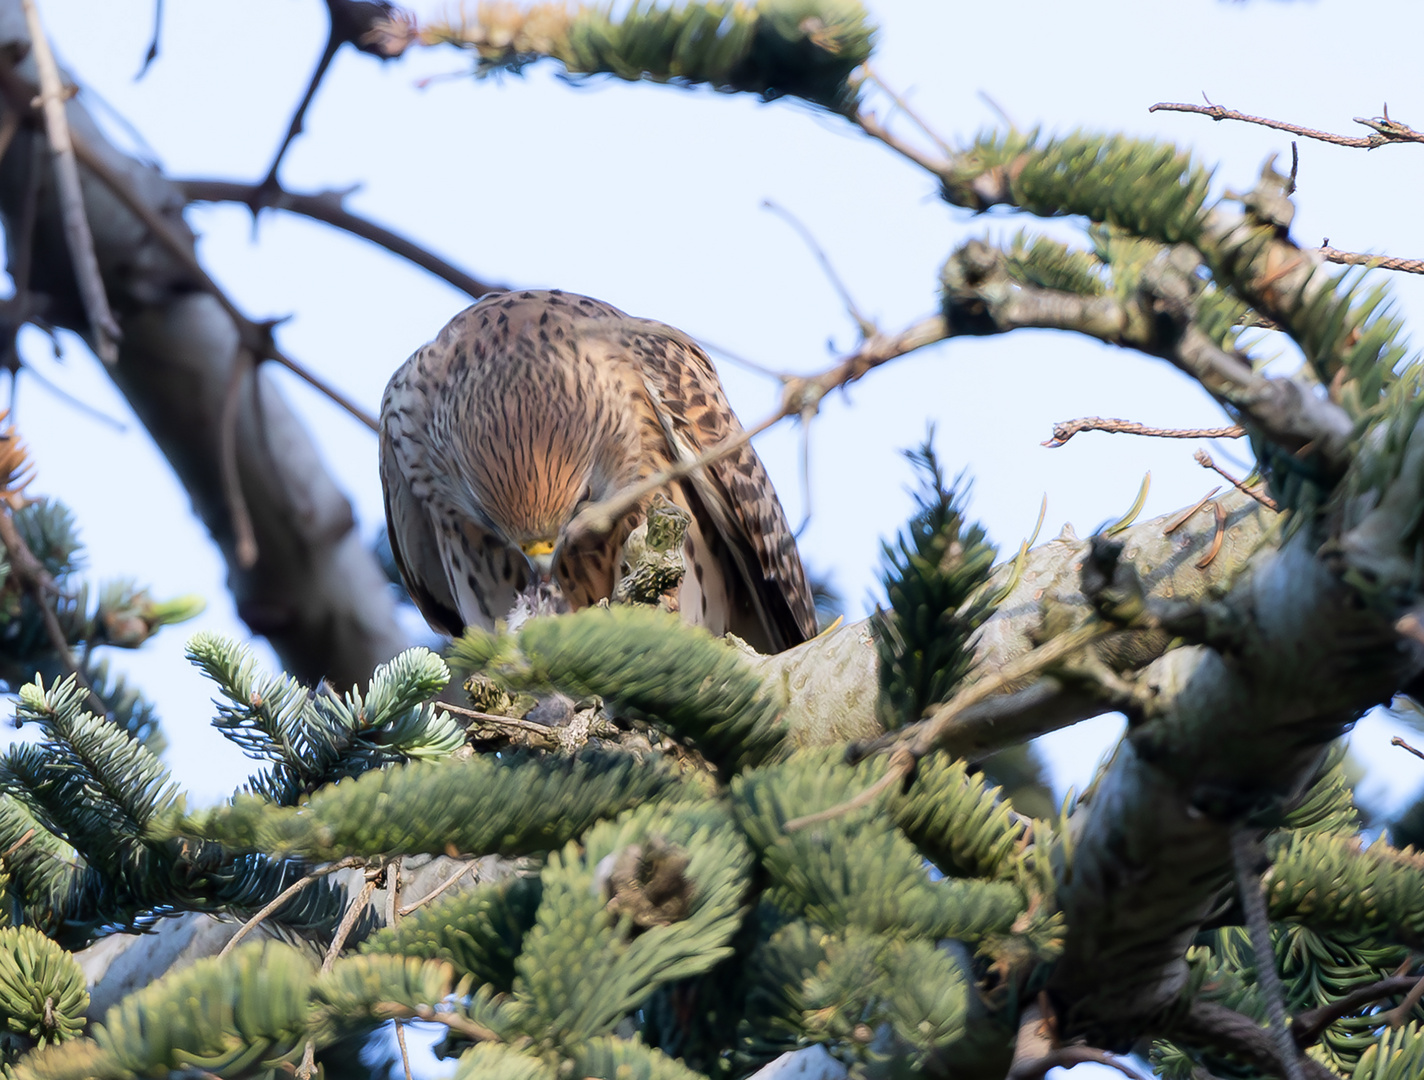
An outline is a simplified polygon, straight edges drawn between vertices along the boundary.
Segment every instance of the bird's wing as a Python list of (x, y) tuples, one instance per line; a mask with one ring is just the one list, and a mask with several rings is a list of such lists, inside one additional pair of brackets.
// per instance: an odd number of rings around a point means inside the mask
[[(692, 484), (722, 538), (731, 551), (774, 648), (785, 650), (816, 634), (814, 603), (792, 532), (766, 470), (752, 446), (746, 445), (692, 474)], [(628, 319), (620, 339), (642, 368), (640, 373), (676, 461), (695, 457), (742, 430), (723, 392), (711, 360), (696, 343), (676, 329), (646, 320)]]
[(449, 586), (437, 539), (427, 507), (414, 493), (396, 447), (401, 434), (392, 432), (390, 417), (383, 415), (380, 436), (380, 470), (389, 540), (392, 554), (413, 602), (431, 626), (453, 637), (461, 635), (465, 625)]

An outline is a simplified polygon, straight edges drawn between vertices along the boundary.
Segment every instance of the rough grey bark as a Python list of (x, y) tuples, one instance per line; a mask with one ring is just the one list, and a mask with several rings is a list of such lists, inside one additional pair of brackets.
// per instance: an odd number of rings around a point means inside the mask
[[(377, 561), (361, 544), (349, 503), (326, 471), (306, 430), (241, 341), (239, 329), (227, 312), (92, 173), (82, 169), (81, 178), (102, 277), (123, 333), (118, 362), (108, 371), (177, 474), (226, 560), (238, 613), (253, 631), (268, 638), (288, 671), (311, 684), (324, 677), (343, 688), (366, 679), (373, 668), (408, 644), (394, 620), (394, 603)], [(42, 134), (31, 111), (0, 163), (0, 219), (5, 227), (8, 267), (18, 271), (32, 166), (41, 170), (28, 281), (51, 323), (88, 333), (63, 235)], [(128, 157), (110, 145), (83, 105), (82, 95), (67, 104), (68, 123), (86, 144), (190, 246), (194, 237), (181, 218), (185, 195), (155, 168)], [(258, 559), (249, 569), (240, 566), (233, 523), (223, 492), (219, 423), (230, 384), (240, 379), (236, 445), (237, 470), (256, 538)], [(15, 62), (10, 87), (33, 96), (34, 74), (19, 0), (0, 0), (0, 47)], [(2, 107), (26, 98), (8, 94)]]

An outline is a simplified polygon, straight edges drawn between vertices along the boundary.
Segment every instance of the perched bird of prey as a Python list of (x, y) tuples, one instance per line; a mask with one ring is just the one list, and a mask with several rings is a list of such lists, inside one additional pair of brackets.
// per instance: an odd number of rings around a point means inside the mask
[[(684, 333), (661, 323), (633, 317), (597, 300), (555, 290), (490, 295), (459, 314), (395, 373), (384, 394), (380, 420), (381, 472), (391, 547), (410, 594), (431, 626), (452, 635), (505, 618), (525, 590), (543, 580), (575, 611), (610, 597), (620, 576), (624, 541), (645, 517), (647, 499), (606, 535), (569, 534), (567, 526), (581, 508), (706, 450), (741, 431), (707, 354)], [(677, 598), (683, 618), (719, 634), (731, 631), (765, 653), (792, 647), (816, 633), (813, 602), (791, 530), (762, 463), (749, 444), (660, 491), (692, 518), (683, 550), (687, 568)]]

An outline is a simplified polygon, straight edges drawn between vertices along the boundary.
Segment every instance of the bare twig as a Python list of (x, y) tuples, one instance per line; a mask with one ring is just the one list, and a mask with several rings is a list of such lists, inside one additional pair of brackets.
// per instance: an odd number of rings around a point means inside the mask
[(164, 9), (164, 0), (155, 0), (154, 24), (151, 39), (139, 72), (135, 77), (136, 81), (144, 76), (153, 62), (158, 56)]
[(1395, 736), (1391, 738), (1391, 745), (1401, 748), (1405, 750), (1420, 759), (1424, 761), (1424, 752), (1414, 747), (1399, 736)]
[[(330, 945), (323, 959), (320, 971), (325, 974), (331, 971), (344, 946), (346, 939), (365, 910), (380, 879), (378, 873), (368, 877), (360, 891), (350, 904), (337, 927)], [(305, 1046), (301, 1062), (296, 1071), (299, 1080), (310, 1080), (316, 1071), (314, 1057), (315, 1043), (309, 1039)]]
[(1166, 111), (1190, 113), (1209, 116), (1215, 120), (1234, 120), (1263, 126), (1339, 146), (1369, 149), (1392, 143), (1413, 142), (1424, 142), (1424, 133), (1389, 118), (1386, 111), (1383, 117), (1370, 119), (1355, 117), (1355, 122), (1373, 129), (1375, 133), (1367, 137), (1345, 136), (1240, 112), (1213, 104), (1199, 105), (1188, 103), (1159, 102), (1149, 107), (1149, 112)]
[(475, 1041), (499, 1041), (500, 1037), (497, 1033), (462, 1014), (450, 1011), (437, 1010), (427, 1005), (421, 1005), (411, 1010), (416, 1018), (429, 1022), (441, 1023), (457, 1033)]
[[(387, 865), (385, 886), (386, 890), (386, 921), (388, 926), (395, 927), (404, 912), (399, 905), (399, 876), (402, 859), (396, 858)], [(413, 1080), (404, 1027), (397, 1019), (394, 1024), (397, 1041), (400, 1052), (406, 1080)]]
[(951, 155), (946, 158), (936, 158), (923, 152), (918, 148), (894, 135), (872, 112), (861, 110), (849, 119), (869, 135), (903, 156), (938, 176), (949, 167)]
[(535, 731), (545, 735), (551, 735), (551, 730), (549, 726), (518, 718), (501, 716), (482, 712), (441, 701), (438, 708), (484, 723), (523, 730)]
[[(867, 62), (862, 67), (864, 77), (874, 82), (890, 97), (898, 110), (902, 112), (946, 155), (952, 155), (953, 151), (948, 142), (935, 131), (909, 104), (906, 96), (893, 89)], [(997, 106), (990, 101), (991, 106), (997, 110)], [(982, 99), (989, 100), (986, 95), (981, 95)]]
[(122, 334), (110, 310), (93, 245), (72, 141), (65, 110), (67, 95), (40, 18), (35, 0), (21, 0), (30, 34), (40, 87), (40, 100), (52, 155), (57, 191), (67, 241), (78, 287), (93, 337), (95, 352), (105, 364), (114, 364), (118, 357), (116, 341)]
[(478, 864), (472, 862), (449, 877), (434, 889), (417, 900), (398, 908), (398, 914), (403, 917), (411, 913), (440, 896), (468, 874), (478, 875)]
[(1229, 482), (1238, 490), (1259, 502), (1264, 506), (1274, 511), (1279, 511), (1279, 506), (1262, 490), (1248, 485), (1234, 477), (1218, 466), (1207, 452), (1199, 449), (1194, 455), (1194, 460), (1203, 467), (1212, 470)]
[(361, 864), (361, 860), (355, 857), (348, 857), (308, 873), (286, 888), (249, 918), (217, 955), (220, 958), (230, 953), (243, 938), (274, 912), (281, 908), (291, 898), (322, 877)]
[(361, 889), (348, 907), (336, 929), (331, 943), (324, 957), (321, 969), (323, 973), (330, 972), (341, 952), (347, 938), (368, 905), (371, 896), (378, 885), (380, 878), (379, 873), (368, 877)]
[(892, 756), (885, 775), (854, 797), (828, 809), (793, 819), (784, 822), (783, 831), (788, 833), (841, 816), (871, 804), (881, 793), (907, 777), (914, 771), (916, 758), (904, 747), (896, 750)]
[(780, 408), (752, 427), (739, 432), (695, 457), (682, 459), (664, 471), (623, 489), (612, 496), (581, 511), (567, 527), (565, 543), (586, 534), (607, 535), (627, 512), (635, 507), (647, 496), (672, 481), (686, 476), (734, 452), (757, 435), (789, 416), (807, 417), (814, 412), (821, 399), (832, 390), (849, 384), (880, 365), (914, 350), (945, 339), (949, 328), (942, 317), (934, 316), (917, 323), (896, 334), (873, 333), (862, 342), (857, 350), (833, 367), (817, 375), (804, 378), (792, 377), (787, 380)]
[[(344, 200), (348, 192), (296, 193), (277, 186), (263, 193), (263, 206), (305, 216), (364, 239), (422, 268), (473, 298), (506, 290), (506, 286), (481, 281), (403, 236), (345, 209)], [(191, 202), (236, 202), (249, 205), (258, 198), (261, 185), (214, 179), (175, 180)]]
[(1406, 993), (1422, 983), (1418, 976), (1396, 975), (1356, 989), (1337, 1000), (1299, 1013), (1293, 1018), (1290, 1029), (1297, 1046), (1304, 1048), (1313, 1044), (1330, 1024), (1343, 1017), (1354, 1013), (1362, 1007), (1383, 999)]
[(764, 199), (761, 206), (774, 213), (788, 223), (810, 250), (841, 300), (846, 312), (857, 325), (863, 338), (875, 333), (875, 324), (859, 310), (848, 288), (835, 269), (829, 257), (808, 227), (788, 209), (769, 199)]
[(1116, 629), (1109, 623), (1093, 618), (1074, 628), (1057, 635), (1038, 647), (1001, 665), (958, 692), (923, 720), (899, 730), (865, 742), (855, 748), (854, 757), (859, 760), (872, 753), (887, 749), (898, 750), (903, 745), (917, 761), (933, 750), (949, 733), (960, 715), (1017, 683), (1043, 671)]
[(1244, 429), (1237, 425), (1208, 428), (1157, 428), (1126, 420), (1098, 417), (1085, 417), (1053, 424), (1053, 436), (1041, 445), (1055, 448), (1063, 445), (1076, 434), (1085, 431), (1100, 431), (1176, 439), (1219, 438), (1238, 438), (1244, 436)]
[[(386, 59), (399, 54), (385, 48), (386, 36), (372, 32), (399, 13), (398, 7), (383, 0), (326, 0), (330, 23), (327, 41), (301, 101), (292, 116), (285, 134), (263, 184), (258, 185), (258, 192), (274, 189), (277, 185), (277, 174), (286, 151), (304, 127), (304, 117), (331, 62), (343, 44), (351, 44), (360, 50)], [(254, 211), (260, 208), (260, 202), (252, 206)]]
[(1371, 255), (1346, 251), (1332, 247), (1327, 244), (1315, 250), (1328, 261), (1339, 264), (1352, 265), (1361, 265), (1370, 268), (1417, 274), (1424, 274), (1424, 259), (1413, 259)]
[(379, 430), (374, 417), (333, 387), (284, 354), (271, 339), (271, 324), (263, 324), (251, 319), (241, 312), (201, 265), (190, 246), (177, 236), (167, 222), (136, 194), (125, 180), (117, 174), (77, 135), (73, 140), (76, 156), (139, 220), (170, 254), (182, 264), (220, 304), (237, 326), (245, 345), (261, 358), (275, 361), (303, 379), (373, 431)]

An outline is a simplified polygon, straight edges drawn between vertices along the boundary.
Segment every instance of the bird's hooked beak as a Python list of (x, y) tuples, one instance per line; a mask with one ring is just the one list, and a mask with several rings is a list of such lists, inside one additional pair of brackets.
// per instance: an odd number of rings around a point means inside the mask
[(541, 579), (546, 582), (552, 579), (554, 558), (556, 544), (554, 540), (545, 539), (527, 542), (520, 545), (522, 551)]

